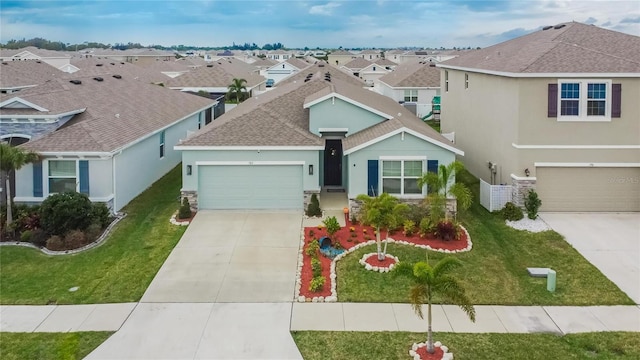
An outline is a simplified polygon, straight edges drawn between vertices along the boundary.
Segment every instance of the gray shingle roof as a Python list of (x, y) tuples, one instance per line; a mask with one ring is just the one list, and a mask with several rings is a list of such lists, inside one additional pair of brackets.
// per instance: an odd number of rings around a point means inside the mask
[(263, 76), (259, 75), (255, 67), (240, 60), (234, 59), (222, 59), (215, 61), (172, 79), (165, 82), (165, 86), (178, 88), (185, 87), (226, 87), (231, 84), (234, 78), (241, 78), (247, 80), (246, 87), (251, 88), (267, 80)]
[(345, 67), (352, 70), (358, 70), (366, 67), (373, 63), (372, 62), (362, 58), (359, 57), (343, 65)]
[(440, 87), (440, 70), (429, 63), (417, 62), (408, 62), (397, 66), (394, 71), (381, 77), (379, 80), (392, 87)]
[(600, 28), (596, 26), (574, 22), (570, 22), (558, 29), (554, 27), (547, 30), (539, 30), (523, 36), (479, 50), (468, 51), (456, 58), (448, 60), (442, 63), (442, 67), (452, 66), (483, 70), (516, 73), (629, 73), (640, 72), (640, 37)]
[(57, 130), (22, 145), (26, 148), (39, 152), (110, 152), (115, 151), (138, 139), (167, 126), (197, 111), (213, 105), (214, 101), (206, 98), (167, 89), (157, 85), (153, 85), (126, 77), (116, 79), (110, 76), (104, 76), (101, 82), (92, 79), (93, 76), (79, 77), (72, 73), (69, 78), (76, 78), (83, 82), (79, 85), (73, 85), (66, 79), (57, 79), (37, 87), (6, 95), (1, 98), (16, 96), (38, 105), (56, 110), (86, 108), (83, 114), (77, 115), (62, 127)]
[(41, 61), (9, 61), (3, 62), (0, 66), (0, 88), (4, 89), (21, 87), (41, 84), (51, 79), (65, 76), (65, 73), (46, 63)]

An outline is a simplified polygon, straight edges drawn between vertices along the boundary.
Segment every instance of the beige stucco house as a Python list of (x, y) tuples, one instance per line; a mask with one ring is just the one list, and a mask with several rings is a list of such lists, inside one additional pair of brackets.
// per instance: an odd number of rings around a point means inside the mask
[(455, 132), (455, 145), (465, 152), (464, 162), (472, 173), (492, 184), (512, 184), (512, 200), (521, 206), (527, 189), (535, 188), (542, 199), (542, 211), (640, 211), (640, 52), (640, 37), (603, 29), (592, 25), (571, 22), (547, 27), (527, 35), (480, 50), (475, 50), (437, 65), (441, 69), (442, 105), (442, 133)]

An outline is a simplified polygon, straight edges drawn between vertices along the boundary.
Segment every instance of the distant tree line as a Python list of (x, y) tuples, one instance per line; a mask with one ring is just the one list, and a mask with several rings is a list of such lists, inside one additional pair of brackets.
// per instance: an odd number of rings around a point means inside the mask
[[(43, 49), (61, 51), (69, 51), (82, 50), (88, 48), (99, 48), (106, 49), (110, 48), (122, 50), (137, 48), (146, 48), (139, 43), (126, 43), (105, 44), (97, 42), (86, 42), (77, 44), (65, 43), (58, 41), (52, 41), (42, 38), (35, 37), (37, 38), (16, 40), (14, 39), (10, 40), (5, 44), (0, 44), (1, 47), (8, 49), (18, 49), (31, 46)], [(154, 46), (153, 47), (158, 48), (158, 46)]]

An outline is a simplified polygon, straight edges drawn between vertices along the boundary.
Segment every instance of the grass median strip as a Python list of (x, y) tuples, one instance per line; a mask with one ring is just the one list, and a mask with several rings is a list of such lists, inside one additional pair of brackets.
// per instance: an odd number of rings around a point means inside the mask
[(112, 332), (75, 332), (73, 333), (0, 333), (0, 355), (3, 360), (9, 360), (36, 359), (40, 360), (69, 359), (82, 359), (111, 336)]
[[(640, 358), (640, 333), (628, 332), (601, 332), (595, 333), (572, 334), (563, 336), (548, 334), (474, 334), (434, 333), (434, 340), (440, 341), (450, 349), (456, 360), (502, 360), (525, 359), (530, 360), (571, 359), (628, 360)], [(425, 341), (426, 334), (402, 332), (329, 332), (301, 331), (291, 334), (305, 360), (334, 359), (366, 360), (371, 359), (404, 360), (409, 358), (408, 352), (412, 344)]]
[[(474, 192), (474, 203), (470, 209), (460, 214), (459, 219), (470, 233), (474, 248), (469, 252), (452, 255), (460, 259), (465, 264), (451, 273), (460, 280), (473, 304), (514, 305), (634, 305), (633, 301), (595, 267), (584, 258), (556, 232), (550, 231), (538, 233), (516, 230), (507, 226), (502, 218), (485, 210), (478, 202), (479, 185), (477, 179), (463, 171), (458, 177)], [(342, 302), (408, 302), (410, 284), (408, 279), (367, 271), (358, 263), (363, 254), (375, 251), (375, 245), (357, 250), (337, 263), (337, 280), (338, 300)], [(411, 247), (391, 244), (388, 253), (404, 261), (415, 262), (425, 260), (427, 251)], [(546, 279), (529, 277), (526, 267), (549, 267), (557, 271), (557, 287), (554, 294), (546, 290)], [(429, 252), (429, 261), (433, 265), (446, 254)]]
[[(154, 184), (122, 210), (128, 214), (116, 227), (105, 243), (99, 247), (75, 255), (61, 256), (48, 256), (35, 249), (5, 246), (0, 248), (0, 304), (71, 304), (133, 302), (139, 300), (164, 261), (185, 231), (184, 227), (170, 225), (169, 219), (179, 206), (177, 199), (181, 181), (179, 165)], [(78, 290), (73, 293), (68, 290), (77, 286)]]

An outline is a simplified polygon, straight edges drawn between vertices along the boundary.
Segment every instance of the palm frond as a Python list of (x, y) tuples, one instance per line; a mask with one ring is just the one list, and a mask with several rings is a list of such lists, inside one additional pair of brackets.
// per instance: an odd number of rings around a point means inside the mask
[(413, 275), (413, 264), (407, 262), (399, 261), (401, 262), (397, 263), (391, 272), (393, 277), (401, 276), (412, 277)]
[(433, 268), (433, 273), (435, 277), (443, 276), (451, 270), (462, 265), (461, 261), (456, 258), (448, 256), (441, 259)]
[(468, 209), (471, 205), (472, 201), (472, 194), (470, 190), (462, 183), (455, 183), (449, 188), (449, 193), (455, 196), (457, 200), (459, 208), (464, 210)]

